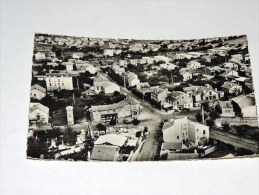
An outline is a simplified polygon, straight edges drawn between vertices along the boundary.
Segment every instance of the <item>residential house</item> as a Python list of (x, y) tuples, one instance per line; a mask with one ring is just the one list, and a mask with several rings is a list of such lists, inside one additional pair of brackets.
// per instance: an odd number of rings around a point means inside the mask
[(221, 110), (222, 113), (219, 115), (222, 117), (235, 117), (235, 113), (233, 108), (233, 104), (232, 106), (231, 101), (219, 101), (219, 106)]
[(236, 83), (230, 82), (224, 82), (224, 84), (220, 87), (222, 87), (222, 91), (225, 93), (234, 94), (238, 94), (242, 92), (242, 86)]
[(201, 68), (201, 63), (197, 61), (193, 61), (195, 60), (191, 61), (188, 63), (187, 64), (187, 68), (190, 69), (197, 69)]
[(241, 62), (244, 58), (242, 54), (234, 54), (236, 55), (231, 55), (231, 57), (230, 61), (237, 62)]
[(38, 52), (34, 55), (35, 59), (35, 60), (40, 61), (42, 61), (46, 59), (46, 55), (45, 52)]
[(159, 65), (160, 69), (166, 69), (170, 71), (170, 70), (174, 70), (177, 66), (175, 64), (169, 63), (164, 63)]
[(180, 91), (174, 91), (170, 93), (169, 93), (166, 99), (168, 103), (172, 104), (173, 105), (173, 109), (191, 108), (193, 108), (193, 101), (192, 97), (191, 97), (187, 94)]
[(185, 117), (183, 118), (174, 120), (169, 122), (165, 122), (162, 128), (163, 134), (163, 139), (164, 143), (181, 143), (187, 147), (194, 146), (202, 145), (207, 142), (208, 142), (209, 138), (209, 127), (205, 125), (201, 124), (197, 122), (193, 122)]
[(220, 98), (224, 97), (224, 93), (223, 91), (219, 91), (215, 90), (210, 86), (189, 86), (191, 87), (187, 87), (183, 88), (184, 92), (190, 95), (193, 99), (194, 105), (198, 106), (201, 103), (206, 101), (207, 102), (215, 101), (220, 99)]
[(73, 67), (74, 63), (70, 61), (68, 62), (63, 63), (66, 67), (66, 71), (69, 72), (73, 71)]
[(230, 70), (238, 71), (239, 67), (238, 68), (238, 64), (231, 62), (226, 62), (228, 63), (224, 63), (223, 66), (225, 69)]
[(111, 67), (113, 71), (117, 74), (121, 76), (125, 73), (125, 68), (123, 67), (118, 66), (120, 65), (113, 64), (115, 65), (111, 65), (113, 66)]
[(227, 80), (229, 79), (233, 79), (237, 77), (238, 77), (238, 72), (234, 70), (232, 70), (226, 69), (224, 73), (220, 74), (219, 76)]
[(46, 89), (43, 87), (37, 84), (34, 84), (31, 88), (31, 92), (30, 96), (31, 98), (40, 100), (46, 96)]
[(114, 49), (105, 49), (103, 53), (104, 56), (110, 56), (110, 57), (114, 56)]
[(73, 90), (73, 86), (72, 75), (67, 73), (46, 73), (46, 78), (45, 78), (47, 89), (47, 91), (64, 90)]
[(140, 113), (141, 113), (142, 107), (138, 101), (130, 97), (127, 97), (124, 101), (117, 103), (105, 105), (91, 106), (90, 111), (91, 120), (94, 122), (108, 122), (112, 120), (116, 120), (117, 122), (121, 122), (126, 118), (137, 118)]
[(72, 56), (73, 59), (78, 59), (83, 58), (84, 55), (83, 52), (75, 52), (77, 53), (73, 53)]
[(30, 126), (41, 125), (47, 125), (49, 120), (49, 108), (39, 103), (30, 103), (29, 108), (29, 120)]
[(151, 99), (158, 103), (161, 103), (166, 102), (166, 99), (169, 93), (167, 89), (157, 88), (155, 88), (151, 93)]
[(95, 140), (94, 147), (90, 156), (90, 159), (95, 161), (117, 161), (121, 159), (119, 159), (120, 153), (120, 148), (126, 145), (127, 141), (127, 137), (121, 135), (113, 134), (106, 134), (108, 135), (104, 135), (100, 136), (96, 141)]
[(182, 75), (183, 79), (183, 82), (185, 82), (191, 79), (192, 78), (192, 74), (191, 73), (186, 71), (187, 72), (181, 72), (180, 75)]
[(113, 95), (113, 94), (115, 91), (120, 92), (120, 86), (119, 86), (116, 84), (112, 82), (108, 81), (104, 83), (101, 87), (102, 87), (102, 91), (103, 91), (105, 95)]
[(100, 74), (99, 74), (93, 78), (93, 85), (95, 93), (98, 94), (102, 91), (102, 87), (107, 81), (108, 83), (108, 79), (104, 76)]
[(140, 81), (137, 74), (131, 72), (127, 72), (127, 74), (126, 74), (128, 86), (131, 87), (137, 86), (140, 82)]

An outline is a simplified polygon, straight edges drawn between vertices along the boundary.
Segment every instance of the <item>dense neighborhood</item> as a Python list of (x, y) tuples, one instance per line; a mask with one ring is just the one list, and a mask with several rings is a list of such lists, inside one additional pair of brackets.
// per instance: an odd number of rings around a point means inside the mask
[(250, 155), (257, 156), (259, 152), (259, 134), (258, 121), (247, 37), (245, 35), (191, 40), (142, 40), (93, 38), (77, 37), (43, 34), (35, 34), (29, 112), (29, 126), (27, 142), (27, 156), (31, 159), (38, 159), (82, 161), (156, 161), (220, 158), (227, 158)]

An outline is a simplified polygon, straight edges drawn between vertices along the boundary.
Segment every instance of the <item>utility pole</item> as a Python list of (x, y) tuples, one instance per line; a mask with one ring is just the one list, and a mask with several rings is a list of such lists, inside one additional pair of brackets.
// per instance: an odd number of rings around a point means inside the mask
[(171, 72), (171, 81), (173, 85), (173, 77)]
[(202, 123), (204, 124), (205, 123), (204, 118), (204, 109), (202, 105), (201, 109), (202, 107)]
[(75, 97), (73, 92), (73, 103), (75, 106)]

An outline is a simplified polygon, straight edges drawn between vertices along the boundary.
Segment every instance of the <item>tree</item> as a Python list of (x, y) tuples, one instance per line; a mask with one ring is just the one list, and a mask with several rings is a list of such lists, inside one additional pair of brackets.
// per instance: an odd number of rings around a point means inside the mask
[(214, 120), (218, 118), (219, 118), (219, 116), (218, 112), (214, 111), (211, 111), (209, 115), (212, 120)]
[(215, 125), (215, 124), (214, 120), (210, 119), (207, 119), (206, 121), (208, 126), (211, 127)]
[(195, 116), (198, 122), (202, 122), (202, 117), (201, 113), (197, 113)]
[(225, 122), (226, 123), (222, 123), (222, 125), (223, 131), (228, 132), (229, 132), (230, 128), (230, 127), (229, 123)]
[(41, 155), (46, 155), (48, 151), (48, 148), (45, 142), (41, 142), (32, 137), (29, 137), (27, 141), (27, 156), (34, 158), (40, 158)]
[(63, 140), (64, 138), (64, 143), (70, 145), (75, 145), (77, 140), (77, 132), (73, 131), (73, 130), (72, 128), (68, 126), (68, 128), (67, 126), (64, 133), (64, 137)]
[(140, 122), (140, 120), (136, 119), (133, 120), (133, 125), (138, 125)]
[(98, 123), (96, 126), (96, 129), (97, 127), (98, 131), (102, 131), (102, 130), (106, 131), (106, 126), (102, 125), (104, 124)]
[(205, 102), (200, 105), (203, 106), (204, 111), (206, 112), (210, 112), (210, 108), (208, 102)]

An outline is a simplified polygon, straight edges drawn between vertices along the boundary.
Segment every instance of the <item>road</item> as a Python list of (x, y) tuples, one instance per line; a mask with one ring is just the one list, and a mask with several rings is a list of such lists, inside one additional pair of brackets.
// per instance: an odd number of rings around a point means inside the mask
[[(161, 119), (175, 119), (184, 117), (188, 117), (193, 120), (197, 120), (195, 118), (195, 113), (200, 112), (200, 110), (199, 109), (193, 110), (187, 113), (173, 113), (169, 114), (158, 109), (153, 106), (148, 102), (140, 98), (124, 87), (120, 86), (121, 91), (129, 96), (133, 97), (138, 100), (143, 108), (143, 110), (139, 117), (138, 118), (143, 122), (141, 122), (143, 126), (147, 126), (150, 133), (151, 134), (147, 135), (146, 139), (141, 151), (136, 159), (136, 161), (150, 161), (154, 160), (154, 158), (155, 154), (158, 149), (159, 145), (160, 144), (158, 139), (157, 134), (159, 130), (159, 125), (161, 121)], [(102, 72), (98, 73), (101, 74), (105, 77), (110, 81), (116, 83), (113, 79), (106, 74)]]
[(210, 130), (210, 138), (215, 139), (238, 148), (242, 148), (253, 152), (256, 153), (258, 153), (259, 151), (259, 143), (254, 140), (249, 139), (245, 138), (242, 138), (236, 135), (232, 135), (228, 133), (221, 132), (214, 129), (212, 130)]

